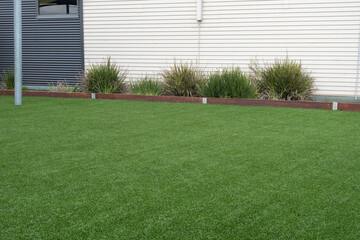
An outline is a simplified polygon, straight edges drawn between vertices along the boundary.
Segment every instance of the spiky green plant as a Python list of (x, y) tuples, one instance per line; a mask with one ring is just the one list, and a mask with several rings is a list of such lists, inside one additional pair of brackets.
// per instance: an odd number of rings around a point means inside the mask
[(123, 93), (126, 89), (126, 85), (125, 80), (127, 76), (127, 71), (122, 66), (118, 66), (115, 64), (111, 63), (111, 58), (108, 58), (106, 62), (102, 64), (96, 65), (92, 65), (83, 73), (82, 80), (82, 90), (87, 92), (102, 93)]
[(274, 63), (266, 63), (262, 66), (260, 66), (259, 62), (255, 60), (251, 61), (250, 67), (254, 79), (257, 85), (258, 91), (262, 99), (272, 99), (295, 100), (302, 100), (311, 98), (313, 93), (314, 88), (313, 84), (314, 80), (310, 73), (303, 69), (301, 62), (297, 62), (286, 57), (285, 59), (276, 59)]
[(158, 96), (163, 94), (164, 90), (164, 84), (161, 82), (155, 79), (150, 78), (150, 77), (147, 76), (137, 81), (135, 81), (130, 83), (130, 90), (131, 94), (140, 95), (147, 95)]
[(75, 86), (73, 87), (68, 84), (68, 82), (64, 81), (60, 81), (56, 82), (56, 84), (50, 86), (50, 91), (63, 92), (76, 92), (77, 90), (77, 86)]
[(182, 63), (178, 64), (174, 63), (174, 65), (167, 69), (164, 69), (161, 75), (164, 81), (165, 87), (165, 93), (169, 95), (178, 96), (199, 96), (199, 90), (198, 85), (204, 80), (204, 76), (200, 69), (195, 66), (191, 63)]
[(249, 77), (238, 68), (226, 68), (221, 71), (220, 70), (210, 74), (207, 81), (202, 85), (200, 87), (201, 91), (201, 95), (205, 97), (226, 98), (256, 98), (257, 96), (256, 87)]
[(15, 88), (15, 74), (13, 69), (5, 69), (0, 77), (1, 79), (1, 83), (5, 89), (12, 90)]

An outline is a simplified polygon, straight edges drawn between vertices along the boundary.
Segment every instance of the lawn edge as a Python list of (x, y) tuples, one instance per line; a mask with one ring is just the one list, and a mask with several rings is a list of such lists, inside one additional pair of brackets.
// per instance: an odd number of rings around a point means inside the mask
[[(360, 111), (360, 103), (343, 103), (311, 101), (296, 101), (274, 100), (243, 99), (227, 98), (214, 98), (192, 97), (164, 96), (131, 95), (129, 94), (112, 94), (98, 93), (94, 94), (90, 93), (79, 93), (63, 92), (41, 91), (25, 90), (27, 91), (23, 91), (23, 96), (46, 97), (71, 98), (84, 98), (122, 100), (148, 101), (165, 102), (188, 103), (216, 104), (223, 105), (259, 106), (281, 107), (292, 108), (317, 109), (348, 111)], [(0, 95), (14, 95), (14, 91), (10, 90), (0, 90)]]

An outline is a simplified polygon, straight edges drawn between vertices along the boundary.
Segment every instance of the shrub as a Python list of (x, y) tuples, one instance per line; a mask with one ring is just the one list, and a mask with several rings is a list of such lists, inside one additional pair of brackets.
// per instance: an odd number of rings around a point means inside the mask
[(252, 61), (250, 68), (252, 72), (259, 92), (262, 99), (273, 99), (296, 100), (300, 100), (307, 99), (312, 97), (313, 89), (313, 85), (314, 79), (309, 72), (307, 72), (302, 68), (302, 64), (292, 60), (288, 58), (281, 60), (275, 60), (275, 62), (271, 64), (265, 64), (262, 68), (257, 61)]
[(73, 87), (72, 87), (65, 81), (59, 81), (54, 85), (50, 86), (50, 91), (63, 92), (76, 92), (77, 90), (77, 86)]
[(13, 90), (15, 87), (15, 75), (14, 70), (10, 69), (6, 69), (8, 70), (4, 70), (2, 75), (0, 76), (1, 80), (1, 82), (4, 88), (9, 90)]
[(253, 84), (250, 78), (238, 68), (232, 68), (228, 69), (223, 69), (222, 71), (218, 71), (214, 73), (210, 74), (208, 80), (204, 84), (200, 86), (202, 96), (206, 97), (225, 98), (256, 98), (257, 94), (255, 84)]
[(82, 79), (81, 77), (82, 83), (82, 90), (87, 92), (102, 93), (123, 93), (126, 89), (126, 85), (125, 80), (127, 76), (127, 71), (121, 66), (116, 65), (111, 63), (111, 58), (107, 58), (107, 62), (97, 65), (91, 65), (83, 74)]
[(163, 83), (157, 80), (149, 78), (150, 77), (146, 77), (137, 81), (133, 82), (130, 83), (130, 90), (131, 94), (140, 95), (148, 95), (157, 96), (162, 95), (164, 91), (164, 87)]
[(202, 73), (198, 68), (191, 64), (183, 63), (177, 64), (176, 63), (168, 69), (164, 69), (161, 75), (163, 77), (165, 86), (165, 93), (169, 95), (178, 96), (199, 96), (199, 92), (198, 85), (203, 81), (204, 77)]

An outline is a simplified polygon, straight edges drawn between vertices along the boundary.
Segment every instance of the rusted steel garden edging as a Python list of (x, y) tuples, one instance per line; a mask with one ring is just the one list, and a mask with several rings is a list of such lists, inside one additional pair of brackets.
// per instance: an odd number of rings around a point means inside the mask
[(332, 102), (327, 102), (305, 101), (296, 101), (274, 100), (269, 100), (247, 99), (234, 99), (212, 98), (208, 98), (207, 100), (208, 104), (221, 104), (232, 105), (255, 106), (260, 106), (283, 107), (296, 108), (319, 109), (325, 109), (330, 110), (334, 107)]
[(202, 98), (196, 97), (188, 97), (168, 96), (157, 96), (137, 95), (116, 94), (111, 94), (97, 93), (96, 95), (96, 99), (109, 99), (128, 100), (149, 101), (169, 102), (186, 103), (202, 103)]
[(360, 103), (338, 103), (338, 110), (343, 111), (360, 111)]
[[(25, 90), (27, 91), (22, 91), (22, 95), (25, 96), (44, 97), (50, 97), (69, 98), (91, 98), (91, 93), (78, 93), (66, 92), (62, 92), (42, 91), (35, 91)], [(0, 90), (0, 95), (14, 95), (14, 91), (10, 90)]]
[(0, 90), (0, 95), (14, 95), (14, 91), (8, 90)]
[[(129, 95), (125, 94), (109, 94), (99, 93), (95, 94), (87, 93), (55, 92), (47, 91), (37, 91), (27, 90), (23, 92), (23, 96), (49, 97), (70, 98), (89, 98), (104, 99), (125, 100), (148, 101), (168, 102), (187, 103), (219, 104), (224, 105), (260, 106), (282, 107), (295, 108), (318, 109), (349, 111), (360, 111), (360, 103), (346, 103), (307, 101), (295, 101), (273, 100), (242, 99), (222, 98), (213, 98), (191, 97), (162, 96)], [(14, 95), (14, 91), (8, 90), (0, 90), (0, 95)]]

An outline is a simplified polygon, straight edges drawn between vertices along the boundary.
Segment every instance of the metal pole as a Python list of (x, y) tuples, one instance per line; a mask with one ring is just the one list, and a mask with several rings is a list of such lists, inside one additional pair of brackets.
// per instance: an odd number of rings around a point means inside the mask
[(14, 0), (14, 46), (15, 78), (15, 105), (22, 105), (22, 0)]

